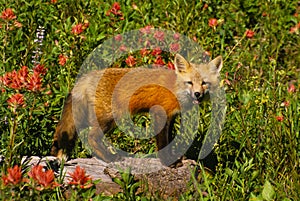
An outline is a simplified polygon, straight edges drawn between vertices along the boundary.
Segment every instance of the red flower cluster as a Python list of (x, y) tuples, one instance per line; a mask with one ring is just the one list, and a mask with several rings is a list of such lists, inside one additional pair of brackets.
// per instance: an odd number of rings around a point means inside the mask
[(127, 49), (127, 47), (126, 46), (122, 44), (119, 48), (120, 51), (124, 51), (124, 53)]
[(169, 61), (167, 65), (168, 67), (168, 69), (173, 70), (175, 70), (175, 67), (173, 63)]
[(162, 52), (161, 48), (159, 47), (157, 47), (153, 49), (151, 54), (154, 56), (160, 55)]
[(136, 59), (131, 55), (125, 60), (126, 64), (130, 67), (133, 67), (136, 63)]
[[(15, 19), (17, 18), (12, 9), (10, 8), (6, 8), (8, 9), (3, 10), (1, 14), (0, 18), (6, 21), (10, 21)], [(22, 27), (22, 24), (16, 20), (13, 23), (14, 26), (19, 28)], [(10, 30), (12, 30), (15, 28), (13, 27), (6, 27)], [(1, 24), (0, 26), (1, 28)]]
[(276, 120), (279, 122), (282, 122), (284, 119), (284, 117), (282, 116), (276, 116)]
[[(55, 181), (55, 178), (54, 171), (50, 169), (48, 170), (44, 170), (43, 166), (39, 165), (34, 165), (28, 173), (29, 178), (27, 177), (23, 177), (22, 172), (22, 168), (17, 165), (16, 165), (12, 168), (8, 168), (7, 173), (8, 171), (7, 175), (3, 174), (2, 175), (2, 180), (4, 185), (10, 185), (8, 184), (16, 185), (20, 184), (22, 182), (33, 184), (33, 185), (35, 189), (40, 191), (46, 189), (53, 188), (61, 186), (60, 184)], [(89, 188), (93, 185), (91, 177), (87, 175), (86, 174), (84, 169), (77, 166), (74, 172), (72, 173), (68, 173), (71, 177), (68, 182), (69, 185), (75, 185), (83, 189), (85, 189)]]
[(22, 67), (19, 71), (13, 70), (12, 72), (8, 72), (1, 77), (0, 78), (0, 84), (4, 85), (6, 87), (18, 90), (24, 89), (32, 91), (40, 91), (42, 86), (42, 76), (46, 74), (47, 70), (43, 65), (38, 64), (33, 70), (33, 73), (29, 73), (29, 70), (27, 66), (22, 66)]
[(121, 7), (119, 3), (117, 2), (116, 2), (112, 5), (111, 9), (106, 12), (106, 15), (109, 16), (110, 16), (111, 13), (116, 16), (119, 16), (121, 20), (125, 19), (123, 17), (123, 13), (121, 11)]
[(8, 8), (4, 10), (4, 12), (3, 10), (1, 15), (0, 18), (2, 18), (3, 20), (7, 20), (8, 21), (16, 18), (16, 16), (11, 8)]
[(180, 38), (180, 34), (179, 33), (175, 33), (173, 36), (174, 40), (177, 40), (177, 42)]
[(154, 61), (154, 64), (161, 66), (163, 66), (165, 63), (163, 60), (162, 56), (160, 55), (158, 55)]
[(15, 185), (19, 184), (22, 180), (22, 171), (20, 166), (16, 165), (12, 168), (8, 168), (8, 174), (6, 175), (2, 175), (2, 178), (4, 185), (12, 184)]
[(296, 88), (294, 84), (290, 84), (288, 88), (288, 92), (291, 93), (292, 93), (296, 92)]
[(85, 30), (89, 27), (89, 22), (87, 21), (86, 20), (83, 24), (81, 23), (78, 24), (73, 26), (72, 29), (72, 31), (71, 32), (75, 35), (79, 35)]
[(68, 174), (72, 177), (71, 178), (68, 183), (68, 184), (72, 185), (76, 185), (80, 187), (81, 188), (85, 189), (89, 188), (94, 185), (91, 183), (90, 183), (92, 180), (90, 176), (86, 175), (85, 171), (84, 169), (79, 167), (80, 166), (76, 166), (76, 168), (73, 173), (70, 173)]
[[(170, 55), (166, 52), (173, 53), (179, 52), (181, 48), (180, 43), (180, 37), (181, 37), (179, 33), (174, 33), (172, 36), (172, 42), (170, 43), (166, 40), (167, 34), (163, 31), (154, 29), (152, 25), (148, 25), (139, 29), (141, 37), (137, 41), (138, 43), (143, 44), (143, 48), (139, 52), (138, 56), (134, 55), (130, 55), (125, 59), (125, 63), (130, 67), (134, 67), (139, 63), (149, 63), (151, 62), (158, 67), (167, 65), (167, 68), (174, 70), (174, 64), (168, 61), (167, 57)], [(118, 46), (120, 51), (127, 51), (127, 47), (122, 44)], [(116, 35), (114, 38), (115, 41), (121, 41), (123, 40), (121, 35)], [(167, 50), (162, 50), (160, 44), (165, 45), (165, 43), (169, 45)]]
[(31, 171), (28, 173), (29, 177), (33, 179), (35, 181), (40, 185), (43, 187), (39, 187), (35, 188), (38, 190), (42, 190), (46, 188), (54, 188), (60, 185), (54, 181), (54, 172), (53, 170), (49, 170), (45, 171), (43, 170), (43, 166), (39, 165), (35, 165), (37, 166), (32, 167)]
[(148, 55), (149, 53), (150, 55), (150, 50), (146, 49), (148, 48), (144, 48), (140, 50), (140, 53), (142, 57), (144, 57)]
[(151, 33), (151, 29), (154, 28), (150, 25), (149, 25), (145, 26), (145, 27), (140, 29), (139, 31), (144, 34), (150, 34)]
[(290, 28), (290, 33), (294, 33), (299, 31), (298, 30), (300, 29), (300, 21), (298, 24)]
[(23, 94), (20, 94), (19, 93), (12, 95), (7, 101), (7, 102), (9, 106), (8, 107), (13, 109), (15, 112), (16, 108), (20, 107), (24, 107), (25, 105), (24, 98)]
[(218, 20), (215, 18), (211, 18), (210, 20), (209, 18), (209, 23), (208, 23), (210, 27), (215, 28), (218, 24)]
[(62, 54), (60, 54), (59, 57), (59, 63), (62, 67), (63, 66), (66, 64), (68, 58), (64, 55)]
[(115, 36), (114, 39), (117, 41), (122, 41), (122, 35), (119, 34)]
[(180, 47), (181, 46), (177, 43), (173, 43), (171, 44), (170, 45), (170, 50), (171, 52), (175, 52), (179, 51)]
[(155, 38), (159, 41), (163, 42), (165, 37), (165, 35), (163, 31), (156, 31), (154, 34), (154, 38)]
[(245, 34), (247, 38), (252, 38), (255, 34), (255, 32), (251, 30), (246, 30)]

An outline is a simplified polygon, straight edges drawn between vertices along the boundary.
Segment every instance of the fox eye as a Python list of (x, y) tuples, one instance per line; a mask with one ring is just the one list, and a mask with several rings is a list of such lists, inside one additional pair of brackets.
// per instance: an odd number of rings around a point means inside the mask
[(203, 85), (209, 85), (211, 83), (203, 81), (202, 84)]
[(186, 81), (185, 84), (188, 85), (193, 85), (193, 82), (191, 81)]

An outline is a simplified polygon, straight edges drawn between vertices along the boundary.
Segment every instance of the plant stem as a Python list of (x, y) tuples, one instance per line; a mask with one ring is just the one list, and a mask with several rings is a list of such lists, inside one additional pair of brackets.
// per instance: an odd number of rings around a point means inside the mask
[(16, 115), (12, 123), (12, 126), (10, 128), (10, 140), (8, 148), (9, 154), (9, 159), (7, 164), (11, 164), (12, 160), (13, 150), (15, 138), (15, 134), (16, 132), (18, 115)]

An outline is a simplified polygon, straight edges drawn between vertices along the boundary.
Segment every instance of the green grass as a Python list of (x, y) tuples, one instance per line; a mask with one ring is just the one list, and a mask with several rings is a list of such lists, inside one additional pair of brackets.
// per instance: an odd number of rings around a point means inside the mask
[[(142, 28), (148, 25), (174, 31), (196, 40), (198, 44), (214, 58), (221, 54), (225, 60), (221, 75), (226, 94), (227, 110), (223, 131), (214, 152), (218, 161), (215, 173), (211, 176), (204, 174), (196, 190), (192, 189), (181, 196), (181, 200), (190, 200), (195, 197), (204, 200), (299, 200), (300, 190), (300, 102), (300, 6), (297, 1), (239, 1), (235, 0), (225, 1), (213, 0), (209, 1), (191, 2), (182, 0), (142, 2), (129, 0), (120, 2), (121, 8), (119, 16), (106, 12), (112, 8), (113, 1), (105, 2), (94, 0), (63, 1), (59, 0), (55, 3), (44, 0), (25, 1), (19, 0), (10, 3), (2, 0), (0, 4), (1, 12), (11, 7), (16, 17), (10, 20), (0, 19), (0, 77), (14, 70), (18, 71), (23, 66), (27, 66), (31, 76), (34, 66), (33, 57), (48, 69), (45, 75), (41, 75), (41, 90), (33, 91), (25, 87), (17, 89), (0, 82), (1, 95), (0, 100), (0, 155), (7, 157), (0, 170), (6, 175), (7, 168), (19, 163), (22, 155), (49, 155), (53, 134), (59, 118), (66, 95), (71, 89), (75, 81), (77, 73), (82, 63), (93, 49), (115, 35)], [(151, 146), (143, 141), (135, 148), (136, 143), (126, 136), (118, 146), (127, 148), (134, 152), (138, 151), (151, 152)], [(9, 107), (7, 100), (16, 93), (24, 94), (24, 104), (14, 109)], [(0, 195), (5, 195), (10, 199), (10, 188), (21, 191), (22, 187), (6, 187), (0, 180)], [(87, 24), (89, 25), (78, 35), (72, 34), (72, 27), (80, 23)], [(38, 26), (44, 27), (45, 33), (42, 43), (36, 42)], [(55, 192), (46, 191), (43, 199), (59, 199), (59, 190)], [(68, 58), (64, 65), (59, 64), (59, 54)], [(211, 18), (216, 18), (218, 23), (215, 27), (208, 26)], [(79, 147), (75, 156), (82, 156), (88, 153)], [(139, 195), (136, 199), (149, 200), (144, 194)], [(115, 66), (125, 66), (125, 61), (118, 61)], [(254, 31), (254, 36), (247, 35), (246, 30)], [(164, 55), (163, 59), (166, 63), (172, 59)], [(122, 135), (117, 129), (114, 133), (117, 138)], [(85, 195), (96, 198), (94, 194), (85, 193)], [(208, 192), (205, 197), (197, 192)], [(22, 27), (17, 27), (16, 22), (22, 23)]]

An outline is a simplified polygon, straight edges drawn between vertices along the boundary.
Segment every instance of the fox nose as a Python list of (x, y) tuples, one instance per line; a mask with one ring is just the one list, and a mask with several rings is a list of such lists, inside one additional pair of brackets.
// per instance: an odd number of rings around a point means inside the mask
[(197, 98), (201, 97), (201, 93), (199, 92), (195, 92), (194, 94), (196, 98)]

